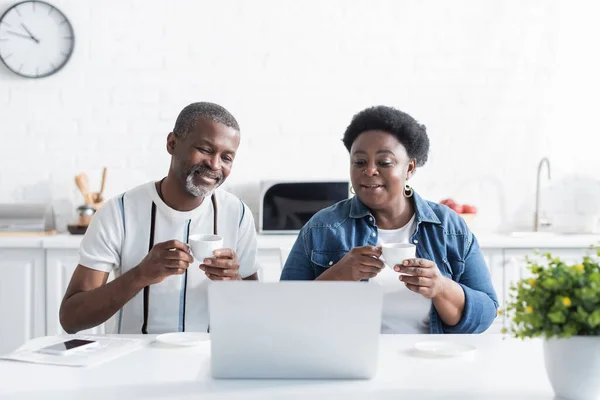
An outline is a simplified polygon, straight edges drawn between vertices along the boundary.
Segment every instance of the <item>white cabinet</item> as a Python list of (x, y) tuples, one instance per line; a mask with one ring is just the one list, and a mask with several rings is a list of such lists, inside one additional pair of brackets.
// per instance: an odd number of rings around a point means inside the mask
[(282, 262), (281, 253), (279, 248), (264, 248), (262, 249), (258, 249), (257, 254), (257, 262), (260, 266), (258, 277), (260, 281), (267, 282), (275, 282), (279, 281), (281, 270), (283, 266)]
[(0, 353), (3, 354), (16, 349), (31, 338), (45, 335), (45, 325), (44, 250), (40, 248), (21, 248), (19, 249), (0, 249)]
[[(65, 333), (60, 324), (59, 319), (59, 311), (62, 300), (72, 275), (78, 264), (79, 258), (78, 251), (70, 249), (66, 250), (62, 249), (48, 249), (46, 252), (46, 315), (46, 335), (59, 335)], [(105, 325), (109, 323), (110, 319), (106, 324), (80, 332), (86, 334), (100, 334), (105, 333), (106, 329)]]
[[(491, 280), (498, 298), (499, 307), (503, 307), (503, 297), (504, 293), (503, 289), (504, 275), (504, 261), (502, 249), (482, 249), (482, 253), (489, 270)], [(486, 332), (489, 333), (500, 333), (504, 325), (504, 321), (503, 317), (498, 317)]]
[(503, 253), (501, 249), (492, 249), (488, 250), (482, 250), (483, 256), (486, 262), (494, 288), (498, 297), (500, 305), (502, 301), (502, 282), (504, 266), (503, 263)]
[(279, 250), (280, 256), (281, 270), (283, 270), (283, 268), (285, 265), (287, 259), (291, 251), (291, 247), (280, 247)]

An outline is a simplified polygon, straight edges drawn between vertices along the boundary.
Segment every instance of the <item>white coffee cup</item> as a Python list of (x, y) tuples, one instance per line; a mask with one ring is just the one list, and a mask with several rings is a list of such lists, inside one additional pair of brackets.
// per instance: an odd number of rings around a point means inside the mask
[(384, 262), (391, 268), (393, 269), (395, 265), (401, 265), (404, 260), (416, 258), (416, 246), (412, 244), (402, 243), (390, 243), (382, 245), (382, 254)]
[(209, 234), (197, 234), (189, 236), (189, 245), (192, 251), (192, 254), (195, 260), (202, 262), (206, 258), (214, 258), (213, 250), (219, 249), (223, 247), (223, 239), (221, 236)]

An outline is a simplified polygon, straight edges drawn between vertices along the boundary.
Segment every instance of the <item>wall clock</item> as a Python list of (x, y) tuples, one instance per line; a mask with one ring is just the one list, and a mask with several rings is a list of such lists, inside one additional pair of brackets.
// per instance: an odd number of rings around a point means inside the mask
[(0, 18), (0, 59), (9, 70), (21, 76), (29, 78), (40, 78), (52, 75), (61, 70), (71, 57), (74, 47), (74, 32), (71, 24), (65, 15), (51, 4), (41, 1), (24, 1), (11, 6)]

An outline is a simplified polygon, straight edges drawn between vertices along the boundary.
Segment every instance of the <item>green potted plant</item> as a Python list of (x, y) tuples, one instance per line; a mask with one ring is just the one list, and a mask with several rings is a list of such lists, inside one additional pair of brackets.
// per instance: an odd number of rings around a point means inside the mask
[(506, 311), (511, 322), (510, 333), (519, 339), (542, 337), (546, 372), (556, 395), (562, 397), (572, 399), (600, 399), (600, 249), (594, 248), (595, 256), (585, 256), (580, 264), (570, 265), (548, 253), (541, 255), (536, 252), (535, 257), (526, 259), (529, 276), (512, 285)]

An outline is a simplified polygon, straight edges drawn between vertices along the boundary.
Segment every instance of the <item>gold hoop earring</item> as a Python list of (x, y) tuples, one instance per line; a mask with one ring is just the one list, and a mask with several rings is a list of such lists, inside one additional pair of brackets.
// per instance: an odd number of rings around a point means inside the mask
[(354, 195), (355, 193), (353, 186), (350, 186), (350, 193)]
[(410, 185), (406, 184), (405, 185), (403, 194), (405, 198), (409, 198), (413, 196), (414, 192), (414, 191)]

